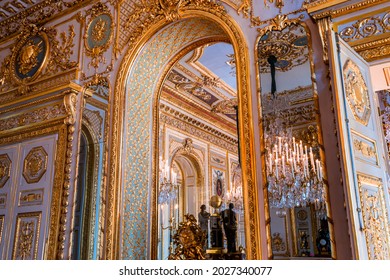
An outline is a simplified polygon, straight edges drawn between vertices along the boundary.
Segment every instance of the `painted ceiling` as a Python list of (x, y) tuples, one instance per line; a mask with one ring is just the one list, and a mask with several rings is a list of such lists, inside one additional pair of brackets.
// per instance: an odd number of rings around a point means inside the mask
[(163, 88), (162, 99), (186, 111), (190, 114), (195, 115), (199, 118), (220, 128), (231, 134), (236, 135), (236, 114), (230, 110), (223, 111), (213, 110), (220, 102), (236, 102), (236, 78), (234, 62), (234, 51), (231, 44), (223, 42), (219, 42), (202, 46), (188, 53), (179, 60), (168, 74)]

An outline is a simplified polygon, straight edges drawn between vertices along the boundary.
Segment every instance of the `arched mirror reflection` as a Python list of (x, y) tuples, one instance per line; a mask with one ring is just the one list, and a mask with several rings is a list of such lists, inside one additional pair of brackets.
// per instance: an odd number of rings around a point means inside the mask
[(321, 133), (319, 128), (315, 81), (314, 80), (309, 31), (302, 25), (292, 24), (282, 29), (263, 32), (258, 41), (258, 68), (260, 76), (261, 90), (260, 98), (261, 102), (264, 138), (264, 161), (266, 165), (265, 171), (271, 224), (271, 245), (274, 258), (293, 258), (297, 257), (312, 258), (331, 258), (330, 239), (326, 208), (326, 182), (325, 167), (322, 160), (319, 141)]
[[(198, 46), (178, 59), (168, 73), (162, 86), (159, 104), (159, 170), (158, 202), (159, 206), (158, 259), (245, 259), (244, 213), (238, 148), (237, 115), (237, 89), (233, 46), (225, 42), (214, 42)], [(201, 248), (190, 244), (201, 241), (196, 236), (199, 232), (186, 232), (182, 227), (192, 219), (204, 235)]]

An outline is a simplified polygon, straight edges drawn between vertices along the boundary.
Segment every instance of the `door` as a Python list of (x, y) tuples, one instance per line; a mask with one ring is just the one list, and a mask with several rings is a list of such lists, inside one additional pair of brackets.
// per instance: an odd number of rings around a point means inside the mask
[(45, 249), (45, 243), (48, 235), (49, 215), (53, 182), (55, 151), (57, 135), (51, 135), (31, 140), (16, 144), (0, 147), (0, 259), (10, 259), (23, 260), (44, 259)]
[(378, 102), (371, 85), (369, 66), (349, 45), (332, 32), (331, 37), (332, 72), (333, 88), (335, 100), (335, 107), (337, 112), (342, 165), (343, 163), (346, 188), (346, 200), (349, 208), (357, 259), (389, 259), (389, 230), (388, 199), (385, 194), (387, 190), (385, 155), (382, 130), (378, 113)]

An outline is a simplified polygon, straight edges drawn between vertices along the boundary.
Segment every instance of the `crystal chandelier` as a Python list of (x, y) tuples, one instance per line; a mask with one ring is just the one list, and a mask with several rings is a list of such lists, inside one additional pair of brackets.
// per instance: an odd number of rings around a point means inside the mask
[(169, 165), (167, 160), (162, 160), (162, 157), (160, 157), (159, 184), (160, 188), (159, 189), (158, 199), (158, 203), (162, 205), (164, 204), (168, 204), (177, 199), (178, 192), (177, 175), (174, 171), (170, 169)]
[[(288, 128), (287, 121), (281, 120), (282, 111), (288, 108), (289, 103), (287, 99), (279, 98), (275, 95), (276, 89), (274, 75), (272, 75), (273, 80), (271, 100), (267, 100), (269, 108), (273, 109), (265, 118), (264, 132), (266, 153), (266, 172), (269, 203), (271, 208), (277, 208), (277, 215), (282, 216), (286, 215), (286, 209), (296, 207), (304, 207), (310, 204), (314, 205), (318, 215), (322, 216), (325, 215), (325, 193), (323, 181), (323, 168), (321, 162), (313, 151), (313, 147), (308, 147), (303, 145), (302, 141), (297, 141), (292, 135), (292, 130)], [(275, 57), (270, 57), (268, 61), (271, 63), (271, 74), (274, 69)]]
[(304, 207), (310, 204), (314, 204), (317, 209), (321, 209), (325, 200), (323, 182), (323, 169), (320, 161), (315, 158), (311, 146), (308, 151), (307, 146), (303, 146), (302, 141), (296, 144), (295, 137), (292, 138), (279, 136), (274, 137), (270, 137), (276, 139), (274, 146), (268, 146), (266, 155), (267, 165), (266, 173), (267, 173), (268, 190), (270, 205), (271, 207), (281, 209), (292, 208), (297, 206)]

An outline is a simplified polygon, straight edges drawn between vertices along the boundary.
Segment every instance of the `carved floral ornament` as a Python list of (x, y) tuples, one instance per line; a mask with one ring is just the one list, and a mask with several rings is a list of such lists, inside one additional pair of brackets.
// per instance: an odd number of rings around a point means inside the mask
[(349, 105), (355, 119), (362, 124), (366, 126), (370, 118), (371, 112), (371, 107), (369, 98), (367, 85), (359, 68), (352, 60), (348, 59), (345, 63), (343, 69), (343, 75), (345, 88), (345, 92), (347, 99)]
[(73, 53), (72, 49), (74, 45), (73, 41), (75, 34), (73, 26), (69, 26), (68, 35), (64, 32), (60, 33), (61, 43), (56, 37), (58, 32), (53, 28), (38, 27), (32, 23), (25, 25), (20, 34), (16, 39), (10, 55), (3, 59), (0, 69), (0, 93), (8, 91), (14, 88), (18, 88), (19, 94), (26, 94), (29, 90), (28, 84), (32, 82), (43, 75), (48, 76), (73, 68), (77, 66), (77, 62), (70, 61), (70, 57)]
[(90, 65), (94, 67), (94, 68), (98, 68), (100, 63), (105, 62), (104, 57), (102, 55), (110, 46), (112, 39), (114, 21), (110, 11), (106, 5), (99, 2), (93, 6), (91, 10), (91, 18), (89, 23), (86, 28), (84, 39), (85, 46), (86, 50), (86, 54), (92, 58)]

